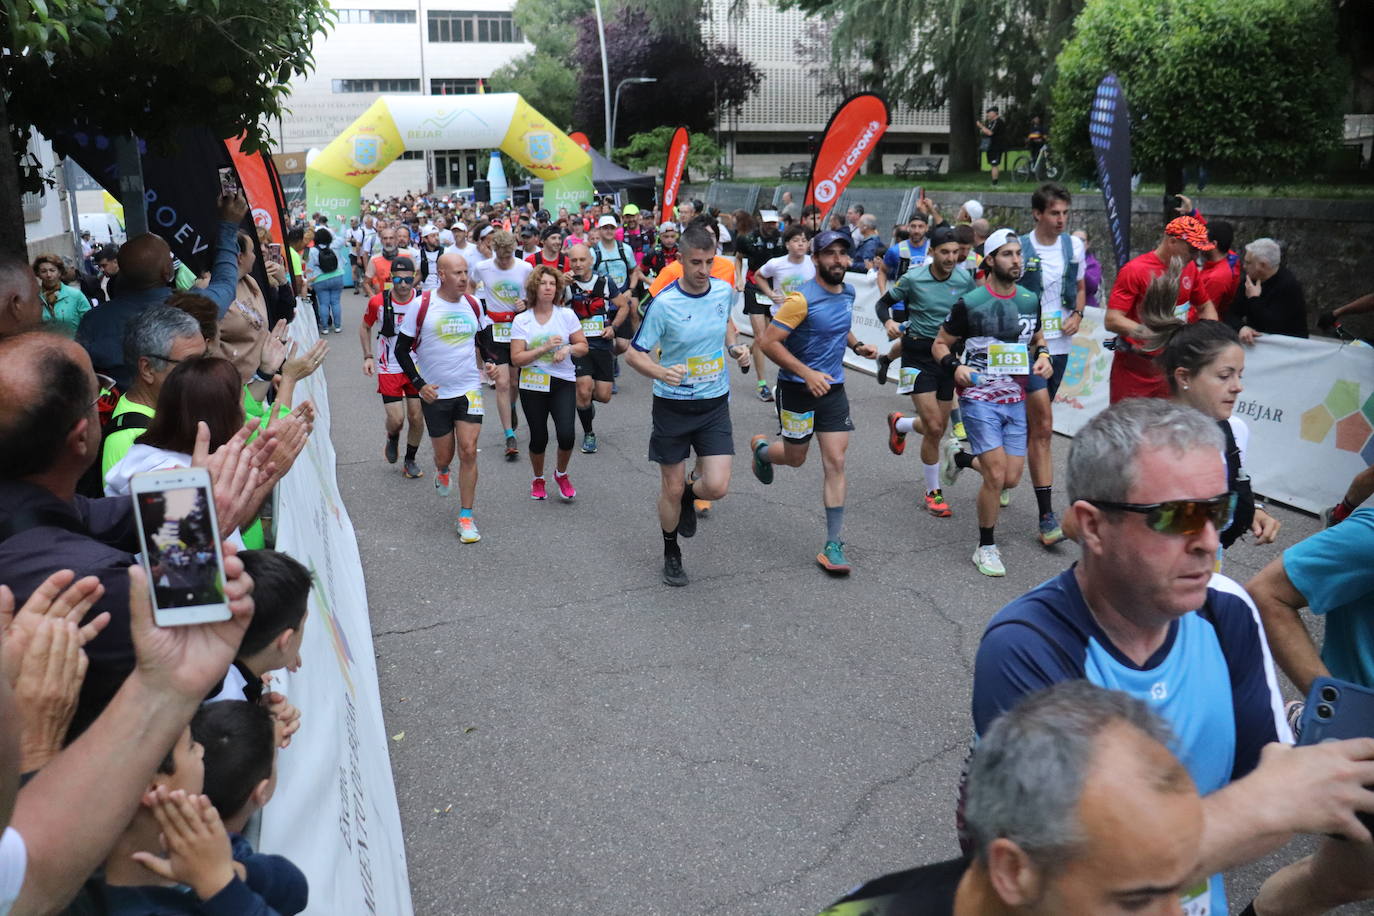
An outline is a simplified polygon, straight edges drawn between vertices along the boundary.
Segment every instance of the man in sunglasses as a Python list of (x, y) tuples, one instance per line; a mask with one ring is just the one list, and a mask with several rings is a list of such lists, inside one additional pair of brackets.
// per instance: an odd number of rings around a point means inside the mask
[(1340, 834), (1367, 846), (1371, 838), (1354, 811), (1373, 811), (1374, 742), (1349, 741), (1299, 748), (1278, 746), (1292, 741), (1265, 638), (1253, 602), (1238, 584), (1213, 572), (1220, 536), (1235, 502), (1228, 490), (1222, 438), (1215, 422), (1190, 408), (1159, 399), (1127, 399), (1096, 416), (1074, 439), (1068, 458), (1068, 493), (1082, 548), (1081, 562), (1001, 609), (989, 623), (976, 656), (973, 695), (974, 731), (984, 735), (994, 720), (1025, 696), (1058, 682), (1081, 679), (1143, 699), (1170, 724), (1177, 737), (1175, 749), (1204, 797), (1202, 869), (1180, 898), (1184, 913), (1229, 913), (1220, 872), (1278, 849), (1296, 833)]
[[(424, 476), (415, 459), (424, 434), (424, 419), (419, 393), (408, 380), (394, 353), (396, 335), (411, 306), (416, 303), (416, 272), (414, 262), (407, 256), (398, 256), (390, 265), (391, 288), (371, 297), (359, 328), (359, 338), (363, 356), (363, 372), (369, 376), (376, 375), (380, 395), (384, 406), (386, 439), (383, 458), (393, 465), (398, 459), (400, 433), (408, 421), (407, 445), (402, 469), (404, 479), (417, 479)], [(369, 338), (376, 328), (375, 342)]]

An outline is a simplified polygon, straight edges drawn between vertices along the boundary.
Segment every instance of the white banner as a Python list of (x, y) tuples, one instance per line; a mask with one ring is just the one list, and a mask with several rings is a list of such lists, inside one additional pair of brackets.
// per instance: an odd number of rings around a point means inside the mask
[[(1249, 426), (1250, 436), (1246, 465), (1256, 494), (1315, 514), (1339, 502), (1353, 476), (1374, 462), (1374, 350), (1362, 344), (1347, 344), (1327, 339), (1304, 339), (1267, 334), (1246, 350), (1245, 389), (1234, 411)], [(1104, 308), (1086, 308), (1054, 407), (1054, 431), (1071, 437), (1108, 404), (1112, 352), (1102, 345), (1112, 335), (1103, 327)], [(879, 295), (873, 275), (850, 274), (844, 279), (855, 288), (852, 330), (857, 338), (886, 352), (891, 344), (873, 309)], [(845, 366), (871, 374), (877, 372), (874, 362), (846, 352)], [(734, 317), (741, 332), (750, 333), (749, 319), (743, 312), (742, 297), (737, 297)]]
[[(308, 914), (407, 916), (413, 913), (402, 834), (383, 719), (362, 567), (353, 527), (337, 487), (326, 384), (322, 369), (296, 386), (296, 398), (313, 400), (317, 415), (311, 440), (278, 488), (276, 547), (309, 566), (315, 578), (302, 646), (302, 668), (295, 674), (279, 671), (273, 684), (302, 711), (302, 727), (278, 758), (278, 789), (271, 803), (263, 809), (259, 851), (284, 855), (302, 869), (310, 883)], [(290, 333), (303, 350), (319, 338), (307, 303), (299, 307)]]

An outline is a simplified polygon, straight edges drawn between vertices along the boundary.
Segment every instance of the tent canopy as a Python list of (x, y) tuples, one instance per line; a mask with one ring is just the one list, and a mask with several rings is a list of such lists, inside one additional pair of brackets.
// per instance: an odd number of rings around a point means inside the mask
[(657, 180), (654, 176), (631, 171), (611, 162), (594, 149), (587, 151), (593, 163), (593, 184), (599, 193), (612, 193), (633, 188), (651, 190), (655, 188)]

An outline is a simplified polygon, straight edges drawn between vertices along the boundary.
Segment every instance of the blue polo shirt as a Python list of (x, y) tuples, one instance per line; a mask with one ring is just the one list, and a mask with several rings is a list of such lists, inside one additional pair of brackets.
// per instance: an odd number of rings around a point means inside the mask
[(1312, 613), (1325, 616), (1325, 633), (1321, 656), (1332, 676), (1374, 688), (1374, 594), (1374, 569), (1360, 561), (1374, 554), (1374, 508), (1360, 508), (1338, 525), (1324, 530), (1289, 548), (1283, 555), (1284, 570), (1292, 584), (1305, 599)]
[[(788, 294), (772, 319), (772, 324), (790, 332), (784, 343), (789, 352), (806, 366), (831, 376), (836, 384), (843, 383), (845, 376), (843, 359), (851, 326), (855, 290), (848, 284), (842, 284), (841, 292), (831, 293), (812, 278), (796, 292)], [(779, 366), (779, 379), (796, 382), (803, 380), (795, 374)]]
[(660, 291), (649, 304), (632, 345), (641, 352), (649, 352), (656, 346), (660, 348), (660, 366), (687, 365), (688, 373), (681, 385), (673, 386), (656, 379), (653, 385), (654, 396), (677, 400), (705, 400), (729, 394), (729, 361), (726, 351), (725, 337), (735, 293), (731, 284), (712, 276), (705, 292), (694, 295), (683, 290), (679, 281), (674, 281)]

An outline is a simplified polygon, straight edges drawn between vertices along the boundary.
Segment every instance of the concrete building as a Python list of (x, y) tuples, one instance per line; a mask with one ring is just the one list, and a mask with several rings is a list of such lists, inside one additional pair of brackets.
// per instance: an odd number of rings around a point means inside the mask
[[(486, 80), (494, 70), (533, 49), (512, 21), (512, 0), (339, 0), (337, 26), (315, 41), (315, 71), (295, 86), (285, 106), (291, 111), (276, 128), (281, 151), (289, 155), (326, 146), (382, 94), (453, 94), (477, 92), (478, 80)], [(488, 159), (487, 150), (445, 150), (428, 153), (407, 151), (367, 186), (364, 194), (375, 192), (384, 196), (425, 188), (432, 174), (435, 186), (443, 190), (471, 186), (474, 179), (485, 175)]]

